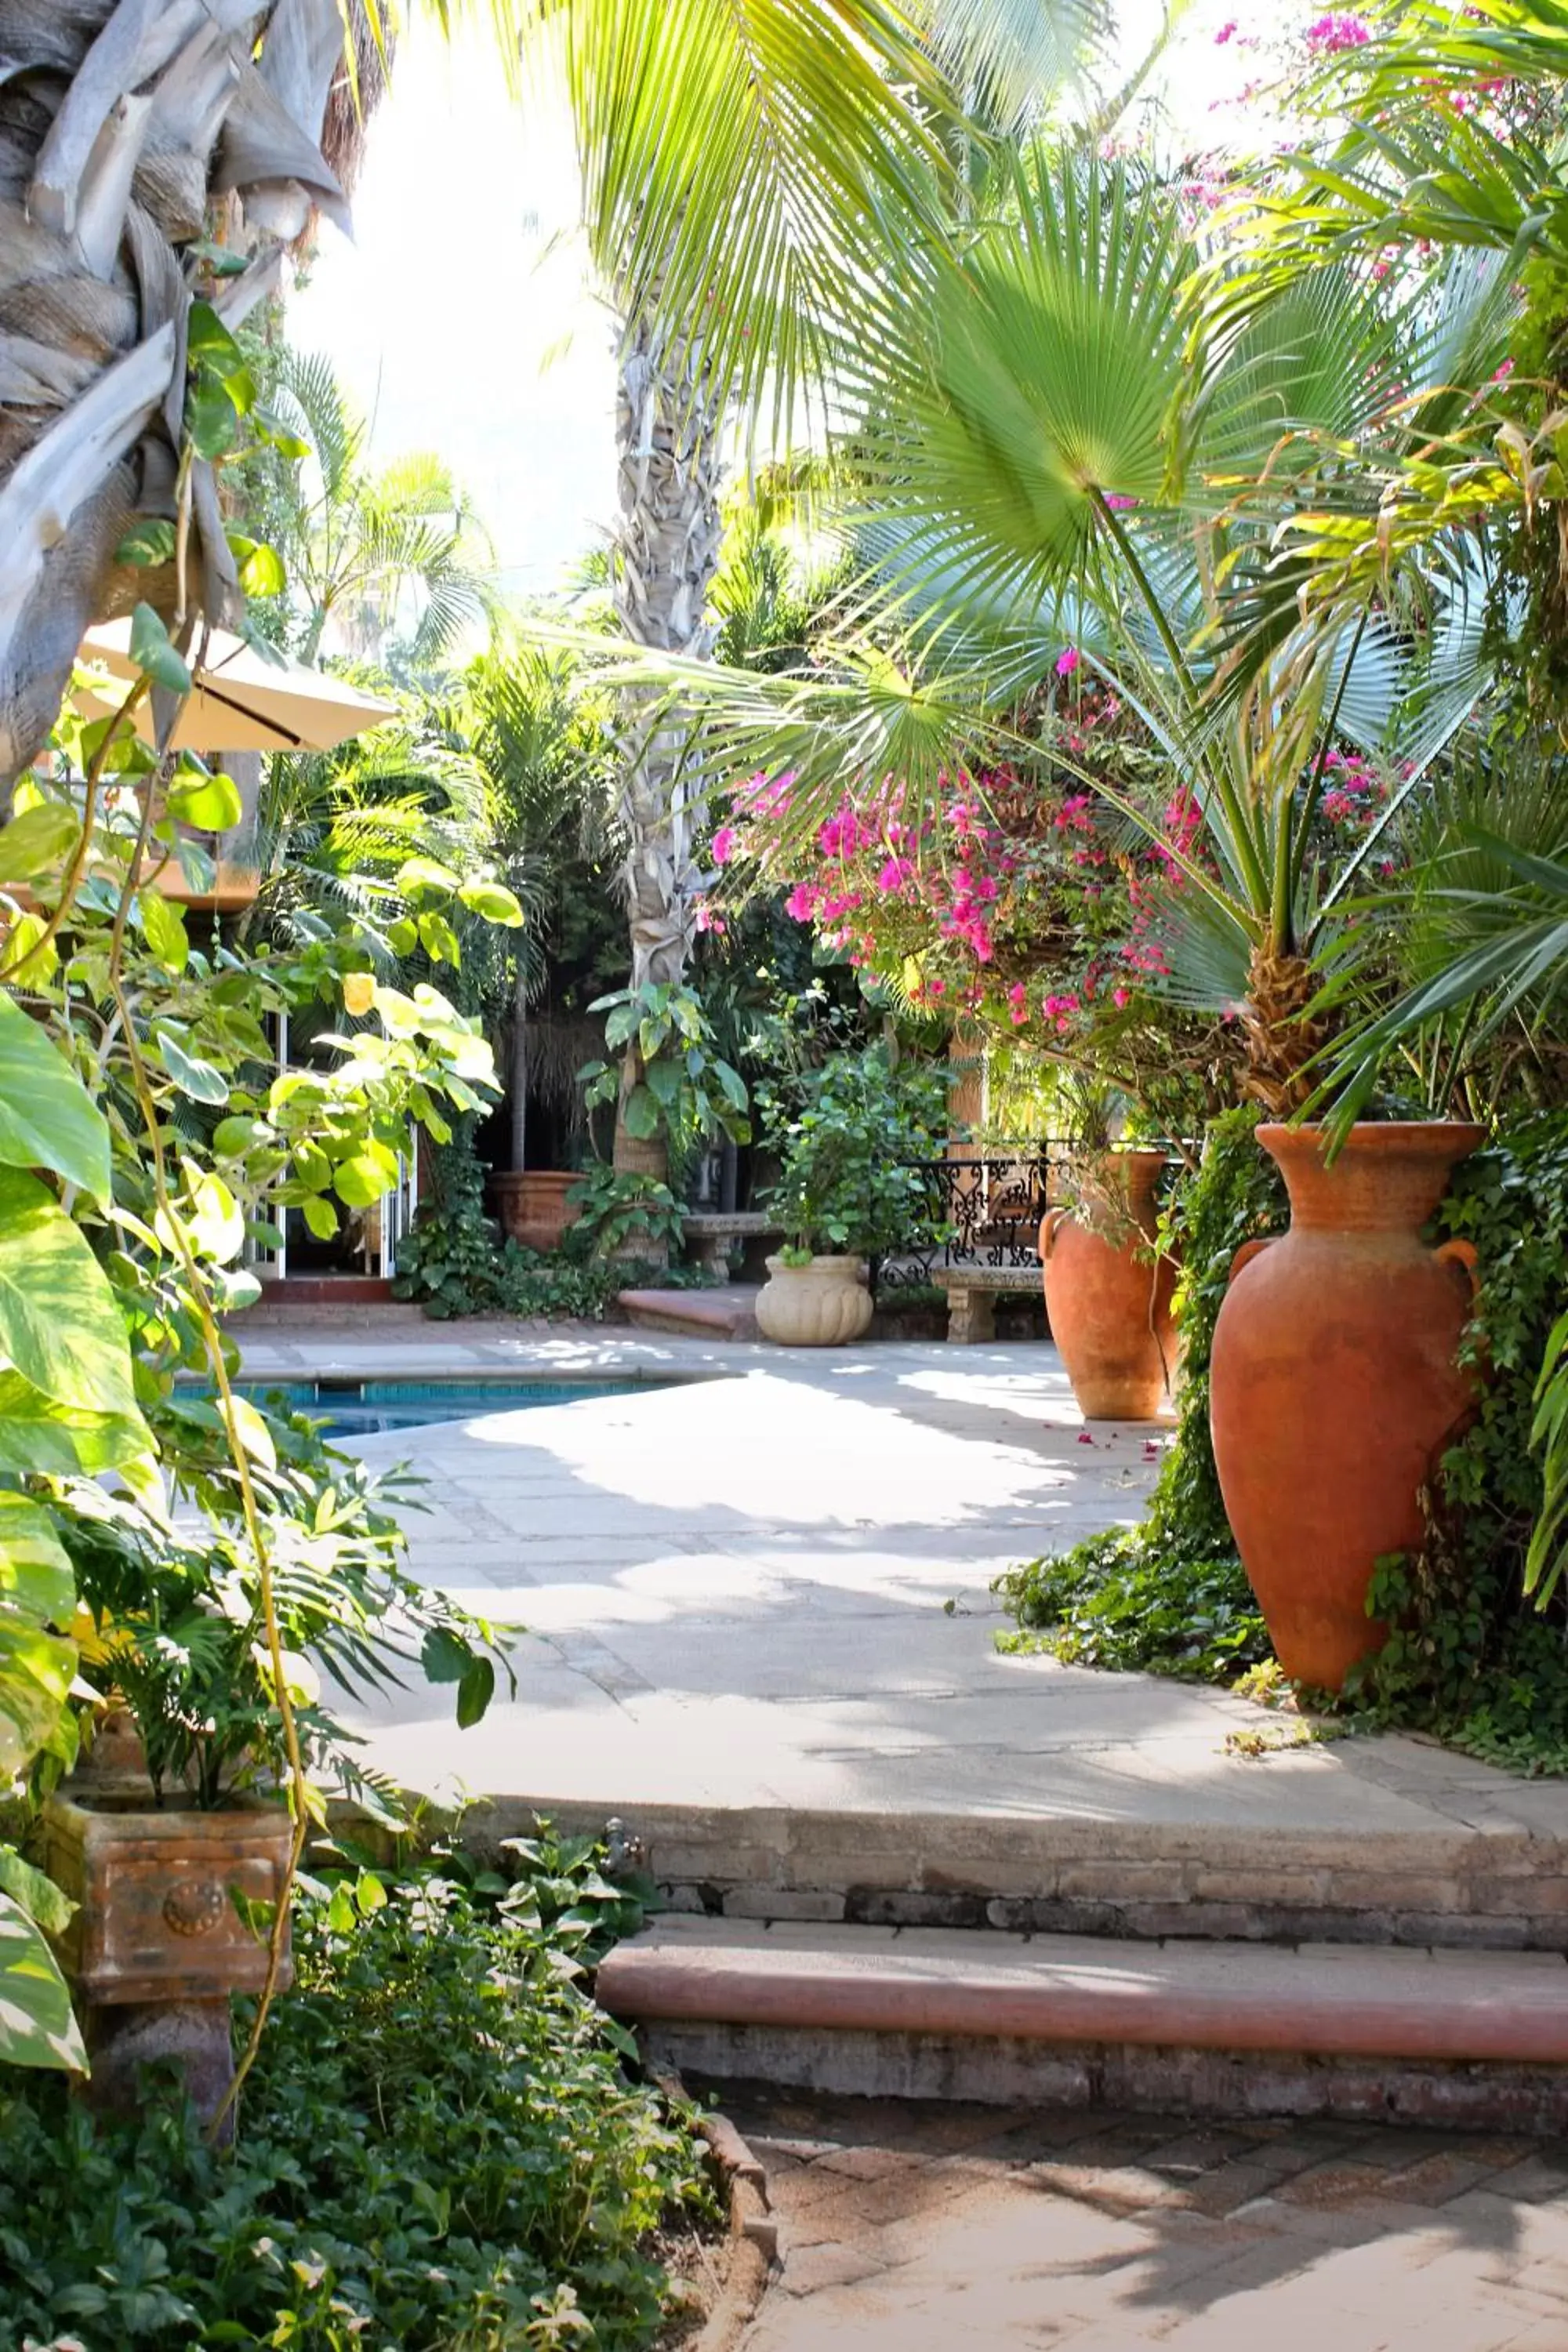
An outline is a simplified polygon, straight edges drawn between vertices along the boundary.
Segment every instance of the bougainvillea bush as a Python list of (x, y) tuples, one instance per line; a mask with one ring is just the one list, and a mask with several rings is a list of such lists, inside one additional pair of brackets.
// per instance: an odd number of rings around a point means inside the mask
[[(1160, 992), (1171, 971), (1162, 921), (1172, 893), (1182, 887), (1178, 858), (1192, 856), (1200, 821), (1192, 801), (1173, 789), (1163, 759), (1107, 686), (1089, 676), (1075, 648), (1058, 656), (1055, 690), (1025, 720), (1040, 737), (1012, 762), (954, 766), (918, 797), (896, 777), (846, 790), (838, 807), (802, 841), (789, 777), (755, 776), (736, 793), (734, 819), (713, 837), (715, 861), (784, 891), (787, 913), (916, 1012), (962, 1024), (994, 1046), (1114, 1077), (1136, 1101), (1168, 1091), (1173, 1071), (1201, 1072), (1224, 1052), (1211, 1022), (1191, 1018)], [(1153, 819), (1152, 837), (1094, 788), (1100, 779)]]

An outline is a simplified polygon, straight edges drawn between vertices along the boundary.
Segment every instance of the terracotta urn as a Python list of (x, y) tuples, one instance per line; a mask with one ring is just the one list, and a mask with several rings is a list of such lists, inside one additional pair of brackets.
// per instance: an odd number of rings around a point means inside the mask
[(1430, 1249), (1420, 1234), (1443, 1196), (1453, 1167), (1485, 1139), (1482, 1128), (1454, 1123), (1357, 1125), (1331, 1165), (1325, 1162), (1321, 1128), (1261, 1125), (1258, 1139), (1283, 1170), (1292, 1218), (1283, 1238), (1248, 1242), (1237, 1255), (1215, 1331), (1211, 1365), (1211, 1428), (1223, 1502), (1285, 1674), (1312, 1688), (1341, 1690), (1352, 1665), (1379, 1648), (1387, 1630), (1367, 1615), (1367, 1593), (1379, 1558), (1420, 1548), (1425, 1532), (1419, 1494), (1473, 1405), (1476, 1379), (1456, 1358), (1474, 1298), (1474, 1247), (1460, 1239)]
[(492, 1180), (497, 1208), (505, 1234), (523, 1245), (545, 1254), (558, 1250), (567, 1228), (577, 1221), (580, 1208), (565, 1200), (567, 1192), (581, 1180), (574, 1171), (528, 1171), (498, 1173)]
[[(93, 2105), (132, 2110), (137, 2103), (139, 2068), (151, 2059), (171, 2059), (182, 2068), (193, 2104), (205, 2117), (216, 2114), (233, 2075), (229, 1995), (261, 1990), (268, 1967), (268, 1946), (242, 1921), (234, 1895), (259, 1906), (274, 1906), (282, 1889), (291, 1837), (290, 1817), (281, 1805), (248, 1804), (214, 1811), (167, 1809), (95, 1789), (76, 1793), (67, 1780), (45, 1809), (45, 1868), (78, 1907), (56, 1950), (81, 2005), (91, 2072), (87, 2091)], [(291, 1980), (286, 1960), (279, 1990)]]
[(1170, 1258), (1154, 1259), (1151, 1247), (1157, 1231), (1156, 1185), (1166, 1160), (1163, 1151), (1147, 1150), (1108, 1154), (1098, 1177), (1108, 1200), (1096, 1210), (1050, 1208), (1040, 1223), (1039, 1246), (1048, 1325), (1069, 1377), (1076, 1400), (1087, 1420), (1150, 1421), (1158, 1416), (1174, 1377), (1178, 1345), (1171, 1309), (1175, 1273)]
[(848, 1344), (863, 1336), (871, 1322), (873, 1307), (865, 1261), (857, 1255), (817, 1255), (803, 1265), (789, 1265), (775, 1255), (765, 1260), (769, 1278), (759, 1293), (754, 1312), (762, 1336), (780, 1345), (827, 1347)]

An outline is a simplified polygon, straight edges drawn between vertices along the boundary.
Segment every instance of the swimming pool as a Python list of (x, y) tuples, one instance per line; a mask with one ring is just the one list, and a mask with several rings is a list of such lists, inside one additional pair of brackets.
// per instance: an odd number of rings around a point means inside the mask
[(647, 1392), (673, 1383), (656, 1379), (552, 1381), (531, 1378), (484, 1381), (360, 1381), (326, 1379), (300, 1381), (251, 1380), (237, 1384), (238, 1392), (258, 1402), (279, 1397), (291, 1409), (321, 1418), (328, 1436), (349, 1437), (471, 1419), (479, 1414)]

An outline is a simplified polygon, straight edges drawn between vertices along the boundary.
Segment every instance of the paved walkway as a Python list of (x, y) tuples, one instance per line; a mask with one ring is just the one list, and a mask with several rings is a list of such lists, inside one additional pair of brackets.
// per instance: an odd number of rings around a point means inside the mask
[(393, 1320), (376, 1327), (239, 1327), (250, 1376), (643, 1372), (684, 1383), (360, 1440), (367, 1462), (409, 1460), (428, 1482), (427, 1510), (407, 1513), (414, 1570), (492, 1617), (523, 1622), (519, 1695), (467, 1734), (452, 1726), (448, 1693), (412, 1685), (368, 1724), (370, 1759), (419, 1790), (602, 1804), (606, 1812), (655, 1805), (1003, 1816), (1373, 1836), (1464, 1827), (1561, 1836), (1568, 1809), (1561, 1784), (1523, 1783), (1411, 1739), (1356, 1740), (1247, 1760), (1226, 1751), (1228, 1734), (1273, 1720), (1247, 1704), (1209, 1689), (998, 1657), (991, 1578), (1023, 1557), (1140, 1513), (1163, 1433), (1139, 1425), (1085, 1432), (1053, 1349), (879, 1344), (823, 1352), (501, 1324), (445, 1327)]
[(1384, 2127), (1265, 2122), (1196, 2126), (1155, 2117), (850, 2101), (828, 2103), (729, 2092), (724, 2104), (764, 2164), (780, 2224), (784, 2269), (744, 2341), (748, 2352), (1563, 2352), (1568, 2346), (1568, 2146), (1456, 2137)]

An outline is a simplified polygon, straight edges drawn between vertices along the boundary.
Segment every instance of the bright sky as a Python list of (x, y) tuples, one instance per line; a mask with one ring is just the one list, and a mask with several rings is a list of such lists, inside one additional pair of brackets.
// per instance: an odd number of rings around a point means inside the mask
[[(372, 425), (375, 457), (434, 448), (466, 485), (495, 540), (504, 587), (520, 593), (550, 589), (584, 551), (605, 541), (615, 517), (613, 344), (609, 319), (594, 297), (575, 226), (577, 175), (563, 101), (534, 92), (520, 105), (509, 100), (488, 33), (468, 29), (448, 45), (423, 20), (416, 22), (395, 61), (393, 90), (373, 122), (364, 170), (354, 198), (355, 242), (325, 225), (311, 281), (291, 305), (290, 333), (300, 349), (326, 351)], [(1237, 89), (1248, 71), (1245, 33), (1216, 47), (1215, 37), (1241, 0), (1193, 0), (1164, 81), (1170, 103), (1194, 143), (1206, 143), (1216, 95)], [(1162, 0), (1121, 0), (1123, 54), (1140, 56), (1162, 16)]]

